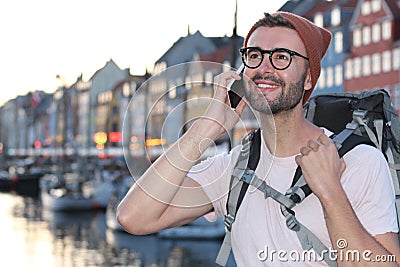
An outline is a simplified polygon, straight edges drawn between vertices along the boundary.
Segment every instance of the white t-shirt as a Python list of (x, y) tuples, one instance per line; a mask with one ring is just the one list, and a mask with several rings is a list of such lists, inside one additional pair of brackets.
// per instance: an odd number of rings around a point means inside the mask
[[(279, 204), (271, 198), (265, 199), (263, 193), (250, 185), (241, 205), (232, 228), (232, 248), (237, 266), (326, 266), (325, 262), (316, 259), (308, 262), (301, 260), (304, 251), (295, 232), (287, 228), (284, 216), (281, 213)], [(395, 194), (388, 166), (381, 152), (373, 147), (366, 145), (359, 145), (344, 156), (346, 167), (341, 179), (342, 185), (356, 214), (367, 231), (372, 235), (398, 231), (395, 204)], [(208, 159), (193, 167), (187, 175), (196, 181), (201, 185), (212, 202), (217, 216), (224, 216), (226, 212), (226, 204), (231, 174), (242, 147), (236, 146), (229, 154), (224, 153)], [(265, 179), (266, 183), (282, 193), (286, 192), (290, 187), (297, 165), (293, 156), (282, 158), (275, 157), (271, 155), (264, 141), (262, 141), (260, 160), (256, 170), (257, 176), (261, 179)], [(296, 218), (319, 238), (328, 248), (332, 247), (324, 218), (321, 204), (316, 195), (312, 194), (293, 209), (296, 213)]]

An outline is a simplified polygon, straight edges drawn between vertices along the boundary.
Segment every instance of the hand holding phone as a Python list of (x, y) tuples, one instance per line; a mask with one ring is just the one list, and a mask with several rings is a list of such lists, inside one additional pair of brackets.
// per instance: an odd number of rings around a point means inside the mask
[(229, 82), (227, 86), (228, 96), (230, 104), (231, 109), (234, 111), (241, 100), (244, 94), (243, 88), (244, 88), (243, 76), (244, 64), (240, 64), (242, 65), (237, 69), (236, 73), (241, 76), (241, 80), (236, 80), (232, 78)]

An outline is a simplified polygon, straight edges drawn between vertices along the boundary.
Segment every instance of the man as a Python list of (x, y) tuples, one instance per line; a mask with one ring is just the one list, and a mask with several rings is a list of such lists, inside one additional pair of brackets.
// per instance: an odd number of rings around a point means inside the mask
[[(260, 161), (255, 174), (283, 194), (289, 188), (297, 165), (301, 166), (306, 180), (313, 192), (308, 198), (295, 208), (297, 219), (309, 229), (328, 247), (345, 250), (370, 251), (369, 260), (381, 255), (394, 255), (400, 260), (393, 187), (386, 161), (378, 150), (366, 145), (357, 146), (340, 159), (327, 129), (322, 129), (310, 123), (303, 117), (302, 104), (306, 102), (315, 86), (320, 73), (320, 62), (326, 51), (331, 38), (330, 33), (305, 19), (290, 13), (280, 12), (273, 15), (267, 14), (250, 29), (241, 52), (246, 67), (244, 73), (250, 80), (245, 89), (246, 100), (259, 114), (262, 138)], [(234, 111), (228, 108), (226, 86), (232, 77), (237, 80), (241, 77), (231, 71), (215, 78), (214, 97), (204, 117), (195, 121), (188, 131), (148, 169), (128, 193), (118, 208), (118, 219), (127, 231), (136, 234), (145, 234), (185, 224), (205, 214), (223, 216), (226, 212), (227, 195), (231, 175), (241, 147), (236, 147), (228, 154), (218, 155), (193, 167), (205, 149), (222, 134), (232, 129), (237, 122), (246, 104), (243, 100)], [(295, 264), (316, 266), (325, 265), (323, 261), (296, 262), (274, 258), (260, 260), (256, 253), (268, 247), (269, 251), (302, 252), (302, 247), (295, 233), (287, 228), (278, 203), (270, 198), (264, 199), (263, 193), (250, 186), (238, 212), (232, 231), (232, 246), (237, 266), (291, 266)], [(359, 262), (349, 261), (343, 258), (338, 265), (352, 264), (362, 266), (376, 263), (363, 258)], [(346, 246), (338, 245), (338, 240), (346, 240)], [(393, 262), (386, 262), (384, 266), (397, 265)]]

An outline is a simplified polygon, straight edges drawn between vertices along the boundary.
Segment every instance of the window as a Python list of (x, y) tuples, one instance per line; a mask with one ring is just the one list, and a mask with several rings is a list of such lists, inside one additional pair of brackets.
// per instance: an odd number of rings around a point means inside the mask
[(358, 28), (353, 31), (353, 44), (356, 48), (357, 47), (361, 46), (361, 29)]
[(387, 72), (391, 71), (391, 51), (384, 51), (382, 54), (382, 70), (383, 72)]
[(177, 89), (175, 84), (174, 81), (169, 81), (168, 84), (168, 95), (170, 99), (175, 99), (177, 95)]
[(394, 86), (394, 99), (393, 103), (396, 110), (399, 110), (400, 108), (400, 84), (398, 84)]
[(328, 67), (327, 70), (327, 75), (326, 86), (328, 87), (332, 87), (334, 83), (334, 78), (333, 69), (332, 67)]
[(361, 60), (358, 56), (357, 58), (354, 58), (354, 63), (353, 61), (354, 67), (353, 65), (354, 69), (354, 78), (359, 78), (361, 75)]
[(339, 31), (334, 34), (334, 38), (335, 52), (337, 53), (341, 53), (343, 50), (343, 36), (342, 32)]
[(112, 92), (110, 91), (104, 91), (106, 92), (102, 92), (98, 94), (97, 98), (97, 102), (100, 104), (104, 104), (110, 102), (112, 99)]
[(205, 75), (205, 81), (206, 83), (211, 85), (213, 82), (213, 73), (211, 71), (207, 71)]
[(393, 70), (397, 70), (400, 69), (400, 47), (393, 50), (392, 58), (393, 60), (392, 59), (393, 65)]
[(130, 87), (128, 83), (124, 83), (122, 88), (122, 92), (124, 97), (129, 97), (130, 95)]
[(154, 68), (154, 73), (158, 73), (166, 69), (167, 67), (167, 63), (165, 62), (159, 62), (161, 63), (157, 63)]
[(191, 89), (192, 87), (192, 80), (191, 75), (190, 77), (189, 75), (185, 77), (185, 85), (187, 89)]
[(369, 26), (365, 26), (363, 29), (363, 34), (362, 38), (363, 40), (363, 44), (366, 45), (370, 44), (371, 40), (371, 30)]
[(336, 7), (332, 10), (331, 15), (331, 22), (332, 26), (336, 26), (340, 24), (341, 20), (341, 14), (340, 7)]
[(335, 68), (335, 85), (338, 86), (342, 85), (343, 81), (343, 69), (341, 65), (336, 65)]
[(317, 13), (314, 18), (314, 22), (317, 26), (322, 27), (323, 27), (323, 15), (321, 13)]
[(353, 63), (351, 59), (349, 59), (345, 61), (345, 79), (347, 79), (348, 80), (353, 78)]
[(371, 6), (372, 12), (378, 12), (381, 8), (381, 0), (372, 0), (371, 2)]
[(325, 87), (325, 69), (323, 68), (321, 68), (321, 71), (320, 76), (318, 82), (318, 86), (321, 90), (322, 89)]
[(363, 55), (362, 62), (362, 67), (363, 71), (362, 72), (363, 76), (367, 76), (371, 74), (371, 57), (369, 55), (365, 55), (364, 57)]
[(371, 12), (371, 3), (368, 1), (364, 1), (362, 4), (361, 11), (362, 15), (369, 15)]
[(229, 61), (227, 60), (226, 59), (223, 63), (223, 72), (231, 71), (231, 66)]
[(111, 126), (112, 130), (111, 128), (112, 132), (118, 132), (119, 130), (119, 129), (118, 125), (119, 127), (118, 123), (112, 123), (112, 128)]
[(381, 37), (380, 36), (381, 34), (380, 29), (380, 25), (379, 23), (375, 23), (372, 27), (372, 42), (376, 43), (380, 41)]
[(376, 53), (372, 55), (372, 72), (373, 74), (377, 74), (381, 72), (381, 58), (379, 53)]
[(391, 21), (385, 21), (384, 23), (383, 21), (382, 28), (382, 38), (383, 40), (387, 40), (391, 38)]

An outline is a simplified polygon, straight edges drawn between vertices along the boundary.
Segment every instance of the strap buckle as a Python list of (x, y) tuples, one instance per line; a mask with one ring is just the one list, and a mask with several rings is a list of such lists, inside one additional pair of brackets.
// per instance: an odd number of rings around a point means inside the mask
[(352, 130), (356, 130), (359, 126), (359, 122), (358, 124), (354, 119), (352, 122), (346, 124), (346, 129)]
[(358, 118), (363, 119), (361, 120), (365, 119), (366, 116), (368, 112), (367, 110), (357, 109), (358, 110), (354, 110), (353, 113), (353, 119)]
[(304, 191), (303, 191), (301, 187), (297, 186), (294, 186), (287, 191), (285, 195), (286, 196), (292, 200), (293, 202), (297, 204), (301, 202), (305, 199), (306, 196)]
[(300, 230), (300, 226), (298, 221), (294, 215), (290, 213), (288, 213), (288, 215), (286, 217), (286, 224), (289, 229), (297, 232), (298, 231)]
[(243, 146), (245, 143), (249, 143), (249, 141), (252, 141), (254, 137), (255, 131), (253, 130), (252, 129), (249, 133), (242, 137), (241, 142)]
[(300, 229), (300, 224), (296, 218), (295, 216), (295, 212), (293, 210), (289, 209), (282, 205), (281, 206), (281, 212), (284, 216), (286, 220), (286, 224), (289, 229), (298, 232)]
[(250, 183), (253, 178), (255, 174), (255, 171), (254, 171), (250, 169), (245, 169), (243, 175), (242, 173), (242, 178), (241, 176), (240, 180), (245, 182), (249, 184), (250, 184)]
[(228, 215), (225, 215), (224, 222), (224, 224), (227, 230), (230, 231), (231, 231), (233, 222), (235, 221), (235, 217), (230, 214), (226, 214)]
[(356, 130), (359, 126), (360, 125), (359, 121), (363, 121), (365, 118), (368, 112), (369, 111), (365, 110), (357, 109), (358, 110), (354, 110), (352, 115), (353, 119), (352, 122), (351, 122), (346, 125), (346, 129), (352, 130)]

